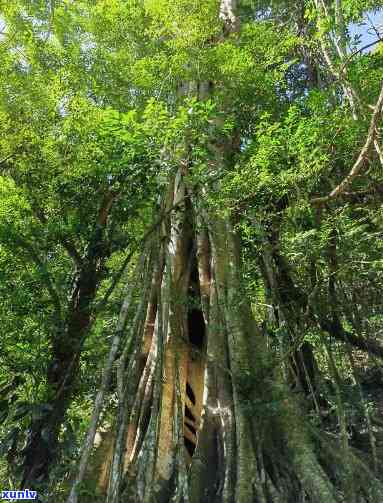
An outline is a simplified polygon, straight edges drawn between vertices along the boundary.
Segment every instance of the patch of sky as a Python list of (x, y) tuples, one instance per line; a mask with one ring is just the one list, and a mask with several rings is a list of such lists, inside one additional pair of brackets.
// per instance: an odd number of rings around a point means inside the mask
[(0, 16), (0, 41), (1, 41), (5, 38), (6, 34), (6, 23), (4, 19)]
[(363, 18), (359, 23), (351, 24), (348, 29), (350, 39), (351, 51), (359, 50), (363, 53), (368, 53), (375, 50), (379, 39), (383, 39), (383, 9), (376, 10), (378, 11), (366, 13)]

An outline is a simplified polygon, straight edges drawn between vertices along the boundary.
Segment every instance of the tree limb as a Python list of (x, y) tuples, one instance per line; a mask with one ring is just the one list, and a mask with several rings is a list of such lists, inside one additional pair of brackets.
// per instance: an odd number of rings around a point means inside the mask
[(320, 205), (329, 202), (329, 201), (338, 197), (345, 191), (352, 182), (360, 173), (368, 157), (371, 146), (373, 146), (377, 136), (378, 124), (382, 114), (383, 102), (383, 81), (382, 84), (379, 96), (373, 112), (366, 140), (364, 145), (357, 159), (349, 173), (327, 196), (319, 197), (311, 199), (311, 204)]
[(8, 160), (13, 157), (16, 153), (17, 152), (14, 152), (10, 154), (4, 158), (0, 160), (0, 165), (5, 164), (7, 160)]
[(77, 250), (73, 242), (72, 242), (65, 236), (59, 236), (59, 241), (64, 248), (67, 252), (70, 257), (74, 260), (77, 265), (81, 266), (82, 262), (82, 258), (78, 251)]
[[(74, 260), (77, 265), (81, 266), (82, 262), (82, 258), (77, 250), (75, 245), (67, 236), (59, 235), (58, 238), (59, 243), (64, 247), (70, 257)], [(34, 216), (38, 219), (41, 224), (45, 225), (48, 223), (48, 219), (45, 214), (43, 210), (34, 202), (32, 209)]]
[(327, 320), (320, 320), (319, 323), (321, 328), (334, 338), (343, 342), (348, 343), (356, 348), (383, 359), (383, 347), (374, 340), (360, 337), (350, 332), (344, 330), (340, 323), (335, 322), (331, 322)]
[(379, 42), (383, 42), (383, 38), (379, 38), (374, 41), (358, 49), (353, 52), (348, 56), (340, 69), (340, 72), (338, 73), (342, 74), (344, 69), (353, 57), (354, 57), (365, 50), (379, 43)]
[(49, 293), (51, 297), (55, 310), (57, 319), (60, 324), (62, 323), (61, 304), (60, 299), (47, 268), (32, 245), (26, 240), (23, 237), (19, 236), (16, 239), (16, 243), (25, 250), (26, 250), (32, 259), (39, 268), (42, 274), (43, 279)]

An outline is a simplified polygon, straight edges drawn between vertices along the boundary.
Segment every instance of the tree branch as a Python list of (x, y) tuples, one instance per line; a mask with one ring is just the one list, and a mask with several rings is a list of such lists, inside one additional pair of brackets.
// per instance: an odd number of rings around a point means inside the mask
[(25, 250), (26, 250), (32, 259), (39, 268), (42, 274), (43, 279), (52, 300), (56, 314), (57, 320), (61, 325), (62, 319), (61, 308), (61, 304), (59, 296), (55, 288), (49, 272), (45, 264), (40, 258), (38, 254), (32, 245), (26, 240), (23, 237), (19, 236), (16, 239), (16, 243)]
[(353, 52), (347, 57), (346, 61), (345, 61), (340, 69), (339, 73), (342, 74), (345, 68), (352, 58), (354, 57), (365, 50), (379, 43), (379, 42), (383, 42), (383, 40), (382, 38), (378, 38), (378, 39), (373, 42), (372, 42)]
[[(82, 258), (77, 250), (75, 245), (67, 236), (63, 236), (59, 235), (58, 238), (59, 243), (64, 247), (70, 257), (74, 260), (77, 265), (81, 266), (82, 262)], [(41, 224), (46, 225), (48, 221), (48, 219), (45, 214), (43, 210), (34, 202), (32, 206), (32, 210), (34, 215), (39, 221)]]
[(72, 242), (65, 236), (59, 236), (59, 241), (64, 248), (67, 252), (70, 257), (74, 260), (77, 265), (81, 266), (82, 264), (82, 258), (81, 256), (77, 250), (73, 242)]
[(311, 203), (317, 205), (322, 205), (340, 196), (360, 173), (368, 157), (371, 146), (373, 146), (377, 136), (378, 123), (382, 115), (383, 101), (383, 81), (382, 84), (379, 97), (374, 108), (366, 140), (364, 145), (357, 159), (349, 173), (327, 196), (319, 197), (311, 199)]
[(319, 324), (321, 328), (334, 338), (343, 342), (348, 343), (357, 348), (370, 354), (372, 354), (380, 358), (383, 358), (383, 347), (373, 340), (372, 339), (362, 338), (350, 332), (344, 330), (340, 323), (332, 322), (327, 321), (329, 320), (320, 320)]
[(7, 160), (11, 159), (16, 153), (17, 152), (14, 152), (10, 154), (4, 158), (0, 160), (0, 165), (5, 164)]

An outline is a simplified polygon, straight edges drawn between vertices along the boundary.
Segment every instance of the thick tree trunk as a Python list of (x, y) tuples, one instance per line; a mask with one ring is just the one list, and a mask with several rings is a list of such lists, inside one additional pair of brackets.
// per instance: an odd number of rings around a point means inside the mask
[[(154, 274), (151, 298), (157, 298), (155, 303), (148, 300), (146, 321), (136, 340), (139, 345), (124, 368), (120, 410), (116, 427), (116, 442), (106, 499), (108, 503), (127, 502), (260, 502), (264, 503), (302, 501), (325, 503), (342, 501), (341, 493), (327, 470), (336, 463), (339, 473), (353, 465), (357, 471), (363, 466), (339, 459), (338, 453), (321, 434), (314, 435), (303, 419), (302, 408), (292, 392), (281, 368), (279, 357), (271, 352), (255, 323), (242, 285), (239, 243), (229, 219), (220, 217), (202, 205), (200, 200), (185, 184), (184, 177), (187, 173), (181, 170), (171, 182), (166, 205), (170, 207), (177, 203), (179, 209), (171, 217), (158, 240), (157, 247), (160, 251), (160, 265)], [(368, 490), (360, 483), (352, 489), (361, 496), (359, 501), (368, 501), (369, 490), (381, 495), (379, 482), (375, 481)], [(288, 319), (290, 310), (284, 305), (283, 316)], [(321, 452), (330, 452), (324, 462)], [(137, 365), (138, 353), (143, 364)]]
[[(109, 486), (105, 496), (107, 503), (138, 502), (237, 502), (286, 503), (301, 501), (316, 503), (346, 502), (349, 496), (359, 502), (378, 501), (382, 494), (381, 485), (349, 448), (345, 460), (340, 445), (305, 422), (302, 406), (291, 389), (291, 380), (285, 377), (279, 356), (271, 351), (255, 323), (243, 288), (239, 242), (229, 219), (220, 217), (208, 209), (186, 184), (183, 177), (188, 174), (183, 167), (172, 181), (164, 205), (169, 208), (176, 204), (178, 208), (164, 225), (155, 247), (158, 251), (158, 261), (143, 310), (146, 314), (145, 323), (135, 329), (135, 345), (130, 347), (130, 356), (120, 367), (120, 408), (117, 420), (114, 453), (109, 472)], [(304, 365), (296, 369), (303, 382), (310, 383), (309, 358), (304, 354)], [(356, 479), (347, 495), (343, 494), (344, 480)], [(282, 306), (282, 317), (289, 318), (288, 303)], [(294, 311), (289, 322), (296, 324)], [(275, 283), (279, 279), (273, 275), (270, 280)], [(337, 481), (332, 475), (336, 465)], [(367, 485), (362, 481), (364, 477), (370, 481)]]
[[(153, 275), (152, 292), (146, 306), (146, 321), (136, 335), (136, 345), (120, 369), (121, 389), (113, 459), (111, 463), (108, 489), (105, 495), (107, 503), (189, 502), (194, 503), (333, 503), (342, 501), (342, 495), (327, 467), (336, 465), (341, 478), (344, 464), (335, 446), (304, 422), (301, 405), (290, 390), (277, 355), (273, 354), (255, 323), (243, 286), (240, 247), (229, 217), (220, 217), (203, 202), (207, 186), (198, 195), (187, 185), (188, 163), (186, 159), (169, 183), (169, 189), (164, 201), (165, 209), (177, 205), (177, 211), (172, 213), (158, 238), (159, 265)], [(212, 137), (210, 170), (215, 177), (222, 169), (231, 148)], [(233, 0), (222, 0), (220, 16), (224, 24), (224, 36), (239, 29)], [(354, 486), (362, 502), (377, 501), (383, 494), (380, 484), (372, 477), (373, 483), (367, 488), (361, 483)], [(356, 470), (369, 471), (364, 465), (355, 463)], [(291, 313), (284, 307), (283, 315), (288, 322)], [(212, 87), (200, 85), (205, 90)]]
[(290, 392), (266, 345), (266, 340), (255, 325), (242, 285), (239, 246), (230, 221), (200, 208), (197, 199), (187, 192), (180, 172), (171, 184), (172, 204), (178, 203), (189, 195), (188, 202), (170, 220), (170, 240), (160, 239), (157, 246), (162, 247), (163, 263), (154, 274), (152, 288), (157, 300), (155, 304), (148, 299), (146, 320), (136, 339), (140, 348), (134, 352), (124, 370), (124, 382), (117, 425), (114, 458), (111, 465), (107, 503), (188, 501), (195, 502), (287, 502), (306, 497), (308, 501), (326, 503), (337, 501), (336, 491), (319, 460), (309, 431), (301, 418), (300, 407)]

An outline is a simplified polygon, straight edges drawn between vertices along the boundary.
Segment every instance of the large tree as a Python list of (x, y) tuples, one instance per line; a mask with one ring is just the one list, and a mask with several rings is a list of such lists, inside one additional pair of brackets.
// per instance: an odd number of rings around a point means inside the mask
[[(340, 426), (343, 430), (337, 448), (332, 437), (310, 425), (304, 418), (311, 406), (294, 393), (294, 382), (298, 382), (304, 395), (315, 398), (317, 368), (311, 345), (297, 342), (309, 323), (333, 331), (338, 326), (334, 293), (334, 237), (329, 246), (331, 328), (323, 311), (313, 311), (310, 299), (294, 284), (289, 267), (279, 249), (280, 215), (288, 204), (277, 188), (263, 200), (271, 212), (268, 218), (264, 210), (249, 213), (252, 222), (261, 226), (261, 260), (265, 283), (271, 292), (271, 301), (277, 313), (279, 329), (285, 331), (283, 346), (291, 356), (291, 366), (280, 362), (256, 321), (245, 285), (241, 246), (234, 215), (214, 206), (214, 195), (225, 187), (241, 152), (253, 124), (244, 125), (246, 110), (267, 103), (267, 93), (245, 101), (245, 111), (232, 111), (252, 85), (242, 80), (235, 94), (217, 66), (197, 72), (194, 63), (188, 60), (186, 73), (189, 78), (180, 82), (175, 93), (179, 101), (192, 98), (188, 114), (197, 116), (211, 99), (215, 104), (200, 132), (190, 127), (180, 140), (177, 156), (171, 159), (173, 166), (162, 200), (164, 214), (170, 213), (150, 250), (150, 263), (142, 274), (146, 286), (134, 321), (129, 328), (124, 355), (119, 362), (118, 385), (119, 406), (115, 427), (115, 440), (103, 467), (101, 485), (109, 503), (121, 501), (264, 502), (314, 501), (319, 502), (354, 501), (378, 501), (382, 494), (381, 483), (348, 443), (345, 422), (340, 408)], [(267, 22), (250, 22), (241, 27), (240, 10), (234, 1), (222, 1), (220, 5), (212, 4), (215, 29), (196, 51), (202, 62), (207, 51), (233, 58), (231, 62), (246, 65), (246, 50), (256, 50), (245, 37), (268, 35)], [(157, 22), (158, 17), (172, 34), (167, 16), (182, 31), (191, 27), (178, 18), (180, 3), (163, 2), (160, 11), (149, 11)], [(274, 125), (269, 139), (278, 148)], [(280, 177), (280, 190), (291, 190), (286, 182)], [(174, 43), (188, 46), (181, 33)], [(227, 124), (234, 114), (236, 121), (234, 128)], [(285, 107), (282, 96), (278, 106)], [(75, 487), (70, 500), (75, 501)], [(330, 351), (330, 366), (334, 366)], [(283, 66), (283, 52), (279, 64)]]

